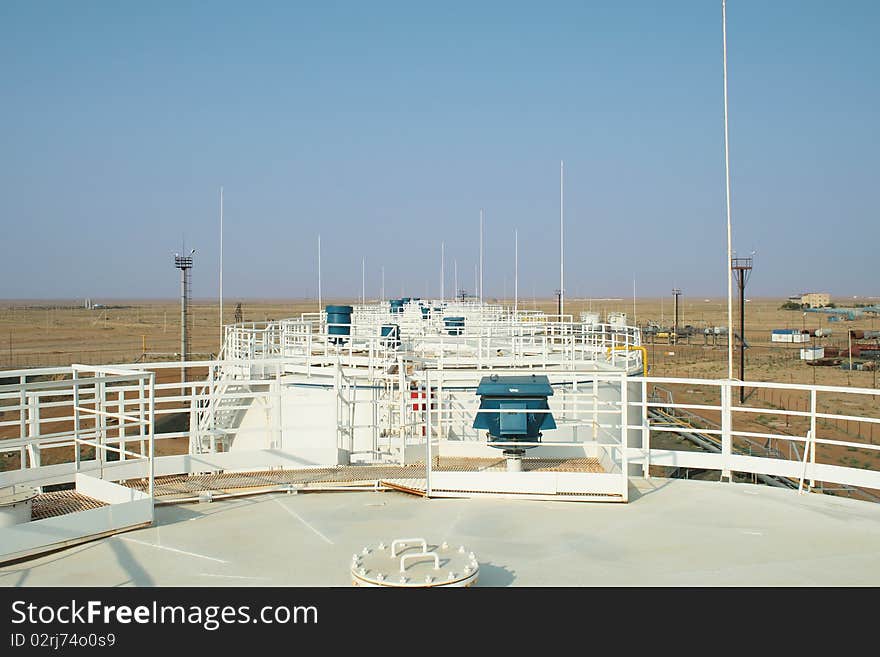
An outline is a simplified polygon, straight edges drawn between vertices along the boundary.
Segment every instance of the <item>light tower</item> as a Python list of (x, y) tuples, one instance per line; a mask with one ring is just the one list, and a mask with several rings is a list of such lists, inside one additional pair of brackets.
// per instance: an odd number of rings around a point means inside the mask
[[(753, 257), (733, 257), (731, 260), (731, 269), (737, 283), (740, 295), (740, 311), (739, 354), (740, 358), (739, 379), (744, 382), (744, 351), (746, 346), (744, 329), (745, 297), (744, 293), (745, 287), (753, 266)], [(744, 403), (745, 395), (745, 387), (740, 385), (740, 403)], [(729, 340), (733, 338), (728, 336)]]
[(184, 364), (188, 359), (190, 340), (188, 328), (189, 320), (189, 311), (188, 307), (191, 289), (191, 270), (193, 266), (193, 257), (196, 249), (192, 249), (188, 255), (175, 254), (174, 259), (175, 267), (179, 269), (181, 273), (181, 343), (180, 351), (181, 361), (181, 383), (186, 383), (186, 369)]

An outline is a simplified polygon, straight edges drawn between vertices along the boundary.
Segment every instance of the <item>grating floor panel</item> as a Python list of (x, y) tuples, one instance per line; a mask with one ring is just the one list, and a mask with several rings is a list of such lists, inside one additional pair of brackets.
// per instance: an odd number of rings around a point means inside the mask
[[(522, 458), (522, 471), (549, 472), (600, 473), (605, 472), (598, 460), (594, 458)], [(442, 471), (460, 471), (464, 472), (481, 471), (506, 471), (506, 458), (449, 458), (445, 457), (435, 461), (434, 469)]]
[[(371, 484), (375, 482), (403, 482), (424, 481), (424, 463), (415, 463), (410, 465), (360, 465), (288, 470), (268, 470), (248, 472), (228, 472), (157, 477), (155, 481), (155, 495), (160, 498), (185, 497), (208, 491), (225, 491), (291, 485), (318, 488), (323, 486)], [(526, 459), (522, 461), (523, 471), (570, 472), (604, 472), (597, 460), (588, 458), (568, 459)], [(475, 472), (482, 471), (505, 471), (507, 462), (502, 458), (435, 458), (433, 468), (439, 471)], [(145, 491), (148, 487), (145, 478), (124, 482), (130, 487)]]
[(31, 515), (31, 520), (38, 520), (107, 506), (105, 503), (72, 490), (45, 493), (38, 495), (33, 501)]

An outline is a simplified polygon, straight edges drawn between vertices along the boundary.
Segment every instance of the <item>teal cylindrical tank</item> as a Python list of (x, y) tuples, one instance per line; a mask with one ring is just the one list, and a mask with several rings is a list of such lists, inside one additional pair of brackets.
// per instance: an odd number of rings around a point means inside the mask
[(465, 321), (465, 317), (444, 317), (444, 323), (446, 330), (449, 335), (462, 335), (464, 330)]
[[(349, 336), (351, 332), (351, 316), (353, 311), (353, 307), (348, 305), (326, 305), (328, 333), (332, 336)], [(342, 344), (346, 342), (346, 338), (340, 337), (331, 337), (330, 341), (335, 344)]]
[(399, 325), (395, 324), (387, 324), (381, 326), (381, 337), (383, 338), (382, 342), (388, 347), (395, 348), (399, 347), (400, 343), (400, 334)]

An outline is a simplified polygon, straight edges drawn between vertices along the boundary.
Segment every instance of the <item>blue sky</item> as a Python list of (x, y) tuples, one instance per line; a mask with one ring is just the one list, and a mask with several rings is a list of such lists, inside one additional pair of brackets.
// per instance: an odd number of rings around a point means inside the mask
[[(171, 298), (177, 294), (177, 276), (170, 259), (183, 242), (197, 249), (193, 286), (197, 298), (217, 295), (219, 186), (225, 189), (224, 291), (227, 298), (315, 296), (317, 234), (322, 233), (324, 295), (359, 295), (362, 257), (367, 256), (367, 296), (377, 297), (384, 265), (387, 295), (439, 295), (440, 241), (446, 241), (448, 295), (457, 260), (460, 286), (473, 289), (479, 208), (485, 208), (485, 287), (487, 296), (513, 292), (513, 229), (520, 230), (520, 295), (550, 296), (558, 285), (559, 160), (566, 168), (566, 287), (568, 296), (630, 296), (634, 277), (638, 296), (667, 294), (674, 285), (695, 296), (723, 295), (726, 289), (720, 0), (593, 2), (248, 2), (0, 2), (0, 218), (3, 228), (0, 298)], [(880, 86), (880, 4), (866, 1), (730, 0), (728, 7), (730, 122), (734, 246), (740, 254), (757, 250), (750, 295), (783, 295), (808, 289), (860, 295), (878, 295), (876, 254), (880, 236), (877, 207)]]

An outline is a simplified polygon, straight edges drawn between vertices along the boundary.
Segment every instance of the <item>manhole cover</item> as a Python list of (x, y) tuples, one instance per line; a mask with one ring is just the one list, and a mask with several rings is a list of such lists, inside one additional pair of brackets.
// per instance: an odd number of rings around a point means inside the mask
[(352, 583), (356, 586), (408, 587), (415, 588), (453, 586), (458, 587), (472, 586), (478, 579), (479, 567), (475, 554), (463, 545), (444, 543), (430, 547), (424, 538), (394, 539), (388, 544), (382, 542), (374, 546), (366, 546), (359, 552), (352, 555), (351, 568)]

